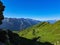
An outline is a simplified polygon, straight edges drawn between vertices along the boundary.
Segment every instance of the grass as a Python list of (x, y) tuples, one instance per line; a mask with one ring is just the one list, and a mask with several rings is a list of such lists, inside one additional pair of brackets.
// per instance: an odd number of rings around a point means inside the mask
[[(56, 44), (58, 41), (59, 43), (59, 45), (60, 45), (60, 21), (55, 22), (57, 23), (51, 24), (47, 22), (43, 22), (33, 26), (28, 28), (24, 30), (19, 32), (18, 34), (23, 37), (30, 39), (32, 39), (32, 38), (40, 36), (41, 38), (37, 40), (40, 41), (45, 42), (46, 41)], [(58, 44), (57, 43), (57, 45), (58, 45)]]

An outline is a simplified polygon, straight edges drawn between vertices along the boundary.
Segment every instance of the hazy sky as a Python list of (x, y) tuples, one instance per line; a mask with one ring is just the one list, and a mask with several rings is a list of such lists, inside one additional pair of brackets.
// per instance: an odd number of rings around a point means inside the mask
[(45, 20), (49, 19), (47, 20), (52, 19), (52, 20), (55, 19), (60, 19), (60, 0), (2, 0), (2, 1), (6, 7), (4, 12), (4, 16), (6, 17), (10, 17), (14, 18), (12, 17), (17, 18), (29, 18), (41, 20)]

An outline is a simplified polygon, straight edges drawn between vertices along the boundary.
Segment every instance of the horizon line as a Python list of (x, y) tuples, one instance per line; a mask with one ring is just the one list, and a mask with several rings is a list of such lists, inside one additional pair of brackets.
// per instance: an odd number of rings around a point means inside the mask
[[(39, 18), (41, 19), (32, 18), (28, 18), (20, 17), (20, 20), (22, 18), (26, 19), (30, 19), (42, 21), (53, 20), (60, 20), (60, 19), (43, 19)], [(18, 18), (16, 17), (3, 17), (6, 18), (14, 18), (19, 19), (19, 16)]]

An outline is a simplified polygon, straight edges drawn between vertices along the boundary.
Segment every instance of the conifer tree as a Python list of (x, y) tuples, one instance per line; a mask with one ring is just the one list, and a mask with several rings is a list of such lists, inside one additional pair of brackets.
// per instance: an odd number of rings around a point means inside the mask
[(4, 19), (3, 12), (5, 7), (1, 1), (1, 0), (0, 1), (0, 24), (2, 24), (2, 20)]

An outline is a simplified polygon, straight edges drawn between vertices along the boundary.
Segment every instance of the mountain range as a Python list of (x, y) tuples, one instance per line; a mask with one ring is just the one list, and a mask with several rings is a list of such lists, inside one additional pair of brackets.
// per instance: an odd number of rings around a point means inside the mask
[(19, 31), (17, 30), (22, 30), (27, 28), (28, 27), (32, 26), (40, 22), (40, 21), (35, 20), (31, 19), (26, 18), (28, 19), (20, 18), (6, 18), (3, 20), (3, 24), (1, 25), (0, 26), (0, 30), (1, 28), (4, 29), (15, 30)]
[[(8, 29), (14, 31), (14, 30), (17, 31), (25, 29), (29, 27), (37, 24), (41, 22), (43, 21), (41, 21), (32, 19), (26, 18), (27, 19), (23, 18), (4, 18), (3, 23), (4, 24), (0, 25), (0, 29)], [(46, 22), (52, 23), (56, 22), (56, 20), (47, 20)]]

